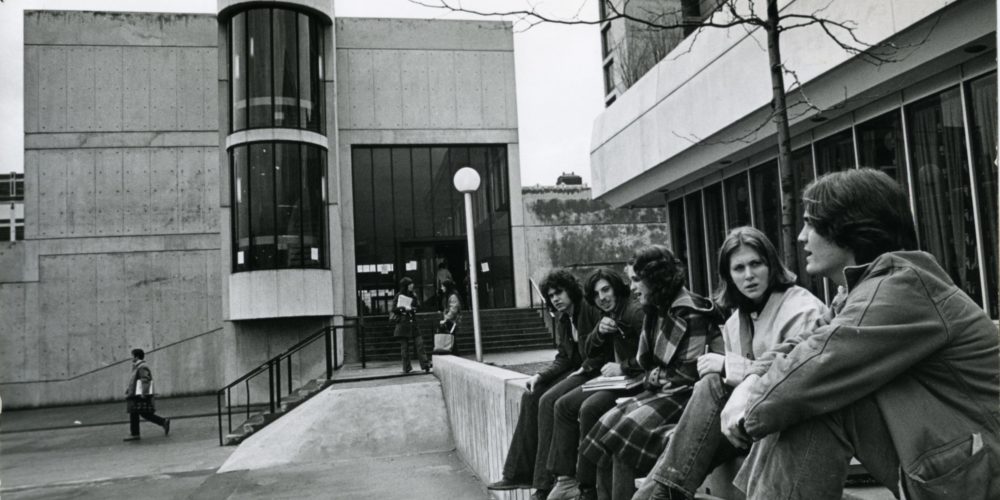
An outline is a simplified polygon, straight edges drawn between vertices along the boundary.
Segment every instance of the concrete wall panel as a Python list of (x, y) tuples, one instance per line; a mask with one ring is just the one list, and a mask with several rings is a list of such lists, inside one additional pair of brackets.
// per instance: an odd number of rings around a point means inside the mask
[(67, 53), (67, 80), (73, 84), (67, 86), (67, 130), (93, 130), (96, 119), (95, 109), (96, 105), (95, 99), (97, 94), (96, 85), (96, 61), (94, 51), (89, 48), (68, 48)]
[(24, 366), (26, 354), (25, 346), (26, 308), (26, 288), (33, 285), (21, 283), (0, 284), (0, 316), (3, 320), (0, 330), (0, 378), (9, 379), (8, 372), (16, 367)]
[(508, 54), (501, 52), (485, 52), (480, 55), (481, 73), (483, 94), (482, 103), (483, 122), (494, 124), (509, 124), (507, 109), (508, 93), (506, 77), (507, 73), (505, 65), (508, 61)]
[(25, 46), (24, 51), (24, 93), (23, 97), (24, 115), (24, 131), (26, 134), (39, 131), (39, 96), (41, 84), (41, 64), (40, 49), (37, 47)]
[(430, 117), (429, 100), (430, 96), (428, 58), (428, 51), (399, 51), (402, 87), (402, 127), (407, 128), (428, 128), (431, 122)]
[(342, 87), (341, 92), (348, 92), (339, 101), (349, 103), (349, 112), (343, 115), (347, 118), (347, 127), (352, 128), (373, 128), (376, 122), (375, 111), (375, 77), (372, 58), (374, 52), (365, 50), (347, 52), (347, 64), (345, 70), (349, 71), (346, 79), (340, 80), (341, 84), (347, 83), (346, 88)]
[(150, 156), (149, 150), (139, 149), (131, 149), (122, 151), (123, 161), (124, 219), (123, 233), (131, 235), (147, 234), (146, 230), (148, 215), (150, 208), (150, 188), (149, 184)]
[(96, 209), (94, 167), (95, 156), (93, 151), (79, 151), (69, 155), (69, 164), (67, 170), (67, 207), (65, 220), (67, 228), (66, 236), (86, 236), (94, 234)]
[(461, 128), (478, 128), (483, 127), (485, 122), (483, 106), (484, 92), (484, 79), (482, 73), (482, 54), (467, 52), (455, 52), (455, 94), (457, 117), (457, 125)]
[(429, 88), (431, 89), (430, 99), (430, 110), (431, 128), (454, 128), (457, 122), (456, 95), (455, 52), (434, 51), (428, 53)]
[(142, 48), (141, 50), (149, 61), (149, 125), (152, 130), (172, 130), (177, 129), (178, 106), (185, 97), (177, 94), (177, 82), (178, 74), (176, 48)]
[(95, 163), (95, 178), (96, 182), (95, 203), (97, 212), (95, 222), (97, 235), (123, 235), (124, 227), (125, 200), (123, 190), (123, 152), (119, 150), (101, 150), (96, 152)]
[(209, 80), (204, 62), (204, 49), (187, 50), (175, 49), (176, 65), (176, 104), (177, 128), (183, 130), (200, 130), (204, 128), (205, 119), (204, 114), (204, 81)]
[(178, 179), (177, 170), (177, 157), (178, 151), (174, 149), (159, 149), (151, 151), (150, 157), (150, 207), (148, 225), (145, 229), (145, 234), (158, 234), (178, 232), (177, 215), (180, 208), (177, 204)]
[(374, 94), (375, 128), (388, 129), (402, 128), (402, 74), (400, 64), (399, 51), (388, 51), (378, 50), (372, 52), (372, 59), (374, 71)]
[(123, 125), (123, 130), (150, 130), (150, 66), (151, 62), (149, 50), (141, 47), (124, 47), (124, 62)]
[(38, 49), (39, 53), (38, 63), (39, 73), (38, 101), (39, 131), (44, 132), (58, 132), (66, 130), (67, 86), (67, 55), (64, 49), (57, 47), (43, 47)]
[(123, 127), (123, 96), (122, 92), (124, 81), (124, 62), (123, 49), (119, 47), (93, 47), (89, 49), (94, 53), (95, 77), (95, 120), (91, 131), (121, 131)]
[(68, 153), (61, 151), (55, 151), (47, 155), (35, 157), (34, 165), (38, 173), (38, 235), (44, 237), (57, 237), (66, 235), (65, 221), (67, 206), (67, 172), (68, 164), (71, 159)]

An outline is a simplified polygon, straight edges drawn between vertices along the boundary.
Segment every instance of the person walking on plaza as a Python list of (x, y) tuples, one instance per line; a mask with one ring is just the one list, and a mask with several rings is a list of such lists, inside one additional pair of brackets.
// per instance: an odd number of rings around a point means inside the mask
[(718, 268), (719, 283), (714, 300), (722, 308), (735, 310), (724, 325), (725, 355), (710, 353), (699, 358), (698, 366), (700, 378), (666, 447), (634, 500), (645, 500), (652, 498), (694, 498), (695, 491), (714, 468), (746, 452), (733, 446), (722, 434), (720, 423), (721, 411), (732, 389), (748, 375), (751, 368), (766, 368), (773, 360), (771, 348), (788, 338), (813, 330), (826, 320), (826, 306), (809, 291), (794, 284), (796, 276), (783, 265), (774, 246), (761, 231), (750, 227), (739, 227), (731, 230), (718, 252)]
[(632, 483), (636, 474), (644, 474), (650, 470), (666, 445), (670, 431), (681, 415), (698, 377), (699, 358), (707, 352), (721, 353), (725, 350), (719, 326), (723, 319), (712, 302), (687, 290), (684, 286), (687, 272), (681, 262), (663, 245), (648, 245), (635, 252), (627, 269), (632, 285), (632, 291), (646, 311), (637, 358), (645, 373), (645, 390), (611, 409), (594, 425), (580, 444), (576, 469), (581, 499), (596, 498), (595, 490), (599, 468), (614, 467), (612, 490), (622, 491)]
[(461, 315), (461, 301), (455, 283), (450, 279), (445, 279), (440, 284), (438, 294), (441, 317), (435, 337), (434, 354), (448, 354), (457, 355), (457, 342), (455, 334)]
[(734, 482), (751, 499), (841, 499), (850, 459), (855, 456), (874, 478), (890, 489), (897, 498), (983, 500), (1000, 498), (1000, 341), (996, 327), (982, 308), (957, 286), (932, 255), (918, 250), (913, 220), (905, 191), (883, 171), (864, 168), (823, 175), (805, 188), (803, 199), (805, 224), (798, 238), (805, 250), (807, 273), (824, 276), (846, 289), (846, 300), (831, 322), (801, 339), (776, 346), (775, 351), (783, 353), (764, 371), (753, 371), (733, 392), (721, 414), (722, 431), (734, 446), (753, 446)]
[(165, 435), (169, 435), (170, 429), (170, 419), (157, 416), (155, 406), (152, 381), (153, 379), (151, 370), (144, 361), (145, 354), (142, 349), (136, 348), (131, 351), (133, 364), (130, 378), (125, 390), (127, 407), (130, 418), (130, 435), (123, 441), (136, 441), (140, 439), (140, 417), (162, 427)]
[(414, 290), (414, 284), (411, 278), (405, 277), (400, 280), (399, 291), (396, 296), (390, 316), (390, 321), (395, 323), (393, 337), (399, 340), (403, 372), (408, 373), (413, 370), (409, 353), (409, 342), (413, 341), (421, 369), (428, 373), (431, 368), (431, 362), (424, 348), (424, 343), (416, 322), (417, 305)]
[[(488, 485), (489, 490), (535, 489), (531, 500), (545, 500), (553, 486), (552, 477), (547, 468), (547, 460), (552, 440), (554, 403), (563, 395), (587, 381), (590, 377), (582, 375), (576, 370), (584, 365), (584, 338), (594, 329), (598, 314), (582, 300), (583, 293), (577, 280), (568, 270), (558, 269), (548, 273), (541, 283), (540, 289), (548, 305), (558, 312), (555, 329), (557, 353), (552, 363), (545, 369), (529, 378), (526, 384), (526, 391), (522, 396), (518, 419), (504, 465), (501, 479)], [(585, 367), (584, 372), (598, 371), (598, 367)]]
[[(600, 311), (601, 317), (596, 329), (587, 337), (585, 345), (588, 359), (601, 360), (600, 372), (591, 373), (590, 377), (641, 376), (643, 370), (636, 359), (637, 350), (644, 317), (642, 308), (636, 301), (631, 300), (629, 287), (619, 274), (604, 268), (599, 268), (588, 277), (585, 287), (585, 300)], [(550, 492), (548, 500), (562, 499), (571, 500), (576, 497), (576, 475), (577, 453), (581, 437), (585, 435), (605, 412), (615, 406), (615, 401), (619, 398), (635, 395), (642, 390), (641, 386), (628, 389), (585, 391), (582, 385), (566, 393), (556, 401), (554, 413), (555, 418), (551, 449), (549, 453), (548, 469), (558, 477), (557, 488)], [(568, 485), (559, 490), (559, 484)]]

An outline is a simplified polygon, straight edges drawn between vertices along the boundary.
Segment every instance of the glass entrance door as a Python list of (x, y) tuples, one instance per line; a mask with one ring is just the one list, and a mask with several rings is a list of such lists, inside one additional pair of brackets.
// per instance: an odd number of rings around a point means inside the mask
[(430, 242), (404, 242), (400, 243), (399, 260), (396, 267), (400, 272), (399, 277), (409, 277), (414, 281), (416, 294), (422, 311), (432, 311), (438, 309), (438, 284), (441, 279), (449, 278), (455, 282), (463, 296), (463, 303), (465, 303), (466, 276), (465, 240)]

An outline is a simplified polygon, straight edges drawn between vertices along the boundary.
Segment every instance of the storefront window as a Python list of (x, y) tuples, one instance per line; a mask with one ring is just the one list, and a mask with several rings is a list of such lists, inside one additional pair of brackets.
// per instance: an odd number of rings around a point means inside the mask
[(414, 280), (419, 301), (436, 308), (435, 276), (439, 265), (444, 264), (462, 290), (464, 303), (468, 304), (466, 277), (468, 273), (465, 237), (464, 201), (452, 184), (453, 173), (459, 168), (469, 165), (480, 174), (481, 186), (473, 195), (479, 279), (480, 305), (485, 308), (514, 306), (514, 297), (509, 200), (497, 204), (496, 195), (509, 192), (506, 182), (506, 147), (497, 145), (463, 146), (357, 146), (352, 149), (357, 288), (363, 311), (370, 313), (383, 312), (399, 279), (405, 276)]
[(749, 187), (746, 172), (742, 172), (724, 180), (723, 185), (725, 197), (727, 226), (727, 230), (737, 227), (744, 226), (750, 226), (752, 223), (750, 207), (750, 202)]
[(911, 162), (921, 248), (933, 254), (961, 288), (976, 301), (981, 303), (981, 295), (971, 188), (969, 179), (960, 90), (956, 87), (916, 102), (906, 107)]
[(275, 143), (265, 142), (237, 146), (231, 149), (233, 225), (233, 271), (244, 271), (270, 269), (326, 267), (324, 224), (325, 151), (315, 146), (281, 142)]
[(991, 317), (998, 318), (997, 254), (1000, 249), (998, 241), (997, 158), (997, 74), (993, 73), (967, 83), (967, 91), (973, 151), (973, 164), (976, 180), (981, 235), (987, 284), (987, 309)]
[(718, 284), (719, 278), (717, 270), (717, 255), (726, 234), (723, 209), (722, 190), (722, 183), (716, 183), (703, 190), (705, 217), (705, 228), (707, 243), (707, 255), (706, 266), (709, 279), (709, 290), (714, 290)]
[(750, 170), (750, 180), (753, 192), (753, 206), (755, 226), (769, 238), (778, 250), (779, 254), (783, 256), (780, 225), (781, 217), (781, 195), (777, 161), (771, 161)]
[(306, 14), (284, 9), (254, 8), (234, 15), (229, 22), (230, 33), (231, 131), (237, 131), (252, 128), (300, 128), (323, 132), (324, 83), (323, 78), (323, 24)]
[[(704, 296), (708, 296), (707, 273), (706, 265), (704, 233), (700, 231), (691, 231), (688, 235), (688, 255), (690, 270), (690, 289), (696, 293)], [(686, 217), (687, 227), (694, 228), (704, 228), (702, 217), (701, 194), (700, 191), (685, 197)]]
[(904, 147), (902, 128), (901, 112), (897, 109), (855, 126), (858, 139), (860, 166), (874, 168), (882, 171), (897, 181), (908, 192), (908, 180), (905, 172)]
[(852, 130), (849, 128), (833, 135), (815, 142), (816, 172), (821, 176), (829, 172), (840, 171), (855, 167), (855, 161), (853, 147)]

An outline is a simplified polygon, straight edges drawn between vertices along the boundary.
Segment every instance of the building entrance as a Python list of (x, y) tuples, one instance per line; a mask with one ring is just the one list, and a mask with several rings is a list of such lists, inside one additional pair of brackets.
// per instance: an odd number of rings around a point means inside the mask
[(402, 271), (399, 278), (408, 277), (414, 281), (416, 295), (423, 311), (429, 311), (438, 309), (438, 281), (448, 277), (455, 282), (463, 299), (463, 304), (467, 303), (467, 253), (465, 240), (454, 240), (450, 241), (420, 242), (401, 242), (397, 268)]

